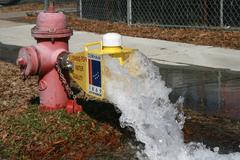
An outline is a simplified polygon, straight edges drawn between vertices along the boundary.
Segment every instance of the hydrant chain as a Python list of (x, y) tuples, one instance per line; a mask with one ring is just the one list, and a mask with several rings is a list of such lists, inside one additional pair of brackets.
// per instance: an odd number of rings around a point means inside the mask
[(71, 88), (68, 83), (66, 79), (65, 78), (64, 73), (63, 75), (62, 70), (60, 66), (60, 59), (58, 59), (56, 63), (56, 69), (59, 75), (60, 81), (61, 81), (63, 86), (66, 91), (69, 98), (70, 99), (74, 99), (75, 101), (76, 97), (71, 89)]

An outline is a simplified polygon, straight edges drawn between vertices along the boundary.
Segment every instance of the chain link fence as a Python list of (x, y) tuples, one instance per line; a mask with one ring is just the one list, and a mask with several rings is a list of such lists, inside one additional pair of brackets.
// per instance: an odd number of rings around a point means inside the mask
[(240, 0), (150, 0), (146, 1), (142, 0), (132, 0), (132, 23), (143, 24), (154, 24), (162, 26), (171, 27), (235, 27), (240, 27)]
[[(74, 13), (78, 14), (79, 12), (79, 0), (54, 0), (55, 4), (57, 9), (62, 11)], [(44, 8), (46, 11), (49, 5), (50, 1), (50, 0), (41, 0), (44, 1)]]
[[(233, 29), (240, 30), (240, 0), (66, 0), (55, 0), (58, 7), (62, 9), (72, 7), (73, 11), (74, 8), (80, 18), (98, 20), (127, 23), (129, 25), (148, 25), (165, 27), (198, 28), (208, 28)], [(45, 0), (45, 4), (47, 4), (49, 0)]]
[(127, 20), (127, 1), (125, 0), (80, 0), (79, 7), (79, 14), (80, 18), (92, 19), (99, 20), (103, 20), (117, 22), (126, 22)]

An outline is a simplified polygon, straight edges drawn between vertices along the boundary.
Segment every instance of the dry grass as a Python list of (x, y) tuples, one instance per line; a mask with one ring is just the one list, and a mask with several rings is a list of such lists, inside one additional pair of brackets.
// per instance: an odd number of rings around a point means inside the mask
[[(87, 102), (83, 102), (85, 109), (83, 113), (72, 115), (67, 114), (64, 110), (56, 111), (57, 112), (43, 113), (39, 112), (38, 107), (39, 102), (38, 97), (37, 77), (33, 77), (24, 82), (20, 78), (18, 67), (11, 64), (0, 61), (0, 93), (1, 91), (0, 100), (0, 158), (13, 159), (87, 159), (91, 157), (99, 157), (113, 159), (122, 159), (121, 156), (129, 157), (129, 159), (133, 158), (135, 153), (127, 144), (127, 137), (120, 131), (118, 121), (118, 116), (111, 105), (105, 103), (89, 101)], [(96, 111), (96, 104), (100, 107), (101, 111)]]

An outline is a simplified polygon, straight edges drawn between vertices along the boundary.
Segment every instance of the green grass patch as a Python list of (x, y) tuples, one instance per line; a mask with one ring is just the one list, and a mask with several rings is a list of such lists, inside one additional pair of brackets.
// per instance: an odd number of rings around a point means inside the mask
[(121, 133), (106, 123), (97, 121), (84, 112), (77, 114), (68, 114), (65, 110), (61, 110), (52, 112), (40, 112), (37, 105), (31, 105), (19, 114), (3, 114), (0, 118), (0, 124), (5, 127), (0, 129), (0, 136), (5, 134), (4, 138), (0, 138), (0, 158), (11, 159), (39, 159), (40, 156), (43, 159), (66, 159), (66, 155), (70, 160), (69, 155), (80, 155), (84, 157), (92, 156), (97, 152), (103, 152), (105, 153), (109, 151), (109, 154), (115, 151), (113, 150), (118, 148), (122, 145), (120, 142)]

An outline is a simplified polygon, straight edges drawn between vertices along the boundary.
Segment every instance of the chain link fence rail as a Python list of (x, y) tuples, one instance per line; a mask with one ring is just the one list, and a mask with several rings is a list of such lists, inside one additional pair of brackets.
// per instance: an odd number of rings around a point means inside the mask
[(240, 29), (240, 0), (78, 0), (78, 10), (80, 18), (92, 19), (99, 20), (105, 20), (115, 22), (124, 22), (130, 25), (149, 25), (165, 27), (200, 28), (211, 28), (234, 29)]

